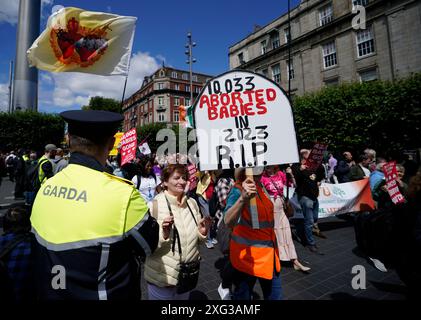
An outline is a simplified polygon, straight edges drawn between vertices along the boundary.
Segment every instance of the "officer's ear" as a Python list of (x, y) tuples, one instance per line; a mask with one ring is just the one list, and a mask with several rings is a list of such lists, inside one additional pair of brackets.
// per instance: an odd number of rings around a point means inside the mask
[(109, 138), (107, 148), (108, 146), (108, 151), (111, 151), (113, 149), (115, 141), (115, 137), (113, 136)]

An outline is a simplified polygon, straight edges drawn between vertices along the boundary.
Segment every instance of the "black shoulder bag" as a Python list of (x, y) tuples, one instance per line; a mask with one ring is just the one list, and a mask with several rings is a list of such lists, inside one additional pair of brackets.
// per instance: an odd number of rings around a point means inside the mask
[[(190, 291), (194, 289), (197, 285), (199, 277), (200, 265), (200, 260), (189, 262), (180, 262), (180, 267), (178, 275), (177, 290), (177, 294), (182, 294)], [(175, 253), (175, 245), (177, 241), (180, 258), (182, 253), (180, 237), (177, 229), (174, 223), (174, 234), (172, 248), (172, 252)], [(196, 219), (191, 209), (187, 199), (186, 203), (196, 225), (197, 225)], [(169, 211), (171, 216), (173, 216), (172, 209), (167, 197), (165, 197)]]

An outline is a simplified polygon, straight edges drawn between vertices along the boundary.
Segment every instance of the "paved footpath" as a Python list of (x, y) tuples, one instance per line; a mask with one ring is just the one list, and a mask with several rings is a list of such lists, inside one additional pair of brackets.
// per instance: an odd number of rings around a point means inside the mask
[[(374, 268), (363, 256), (359, 255), (356, 249), (354, 230), (350, 219), (334, 217), (320, 220), (319, 225), (321, 229), (327, 237), (327, 239), (316, 238), (320, 249), (325, 255), (321, 256), (310, 252), (299, 243), (295, 242), (297, 253), (300, 260), (311, 268), (311, 273), (305, 274), (294, 270), (292, 265), (282, 264), (282, 283), (284, 299), (291, 300), (406, 300), (406, 288), (393, 270), (383, 273)], [(203, 245), (201, 249), (202, 260), (198, 287), (191, 293), (191, 300), (220, 300), (217, 289), (221, 281), (219, 274), (220, 260), (222, 256), (217, 246), (213, 249), (208, 249)], [(13, 199), (13, 184), (4, 177), (0, 192), (0, 217), (6, 212), (4, 204), (17, 203)], [(357, 265), (364, 266), (366, 273), (366, 290), (353, 290), (352, 285), (352, 280), (355, 275), (351, 273), (352, 268)], [(259, 285), (256, 283), (255, 292), (256, 299), (261, 299), (262, 295)], [(145, 283), (142, 279), (143, 299), (147, 298)], [(0, 235), (2, 231), (0, 219)]]
[[(326, 235), (328, 239), (317, 239), (320, 249), (325, 255), (321, 256), (310, 252), (299, 243), (295, 242), (296, 249), (299, 259), (311, 268), (310, 274), (305, 274), (296, 270), (290, 265), (282, 264), (281, 276), (284, 300), (342, 300), (359, 299), (382, 300), (399, 300), (406, 299), (405, 293), (406, 289), (394, 271), (390, 270), (386, 273), (380, 272), (359, 255), (356, 249), (355, 238), (352, 222), (333, 217), (319, 222), (319, 226)], [(216, 266), (218, 265), (217, 261), (221, 256), (218, 249), (208, 249), (203, 245), (201, 249), (203, 260), (197, 292), (193, 292), (192, 298), (215, 300), (220, 299), (217, 290), (220, 280)], [(355, 265), (362, 265), (366, 271), (366, 290), (353, 290), (352, 285), (352, 280), (355, 275), (350, 272)], [(256, 291), (260, 300), (262, 296), (260, 286), (256, 284)]]

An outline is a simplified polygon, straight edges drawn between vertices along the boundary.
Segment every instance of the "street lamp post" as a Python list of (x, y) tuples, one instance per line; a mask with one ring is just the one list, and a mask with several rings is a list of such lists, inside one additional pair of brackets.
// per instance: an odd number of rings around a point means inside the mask
[(30, 110), (37, 111), (38, 107), (38, 69), (29, 67), (26, 53), (28, 49), (39, 35), (41, 10), (41, 0), (21, 0), (19, 3), (19, 16), (17, 28), (16, 45), (16, 56), (14, 70), (12, 109), (13, 112), (19, 110)]
[(192, 48), (196, 46), (196, 42), (192, 42), (192, 36), (191, 32), (188, 32), (187, 36), (188, 40), (187, 44), (185, 46), (186, 49), (185, 53), (188, 57), (188, 59), (185, 63), (189, 64), (190, 82), (190, 104), (193, 105), (193, 91), (192, 72), (192, 64), (196, 62), (196, 60), (192, 55)]
[(10, 114), (13, 110), (12, 109), (12, 97), (13, 91), (12, 93), (13, 85), (13, 61), (10, 61), (9, 79), (9, 88), (8, 86), (9, 92), (9, 98), (8, 107), (8, 111)]

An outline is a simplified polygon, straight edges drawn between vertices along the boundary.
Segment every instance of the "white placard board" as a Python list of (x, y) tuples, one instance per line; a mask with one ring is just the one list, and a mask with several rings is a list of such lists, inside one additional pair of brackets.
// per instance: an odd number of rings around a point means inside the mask
[(209, 81), (196, 100), (194, 107), (194, 120), (197, 138), (197, 145), (199, 152), (199, 166), (201, 171), (234, 168), (242, 168), (289, 163), (295, 163), (299, 161), (295, 129), (291, 105), (284, 91), (274, 82), (260, 75), (246, 71), (230, 71)]

